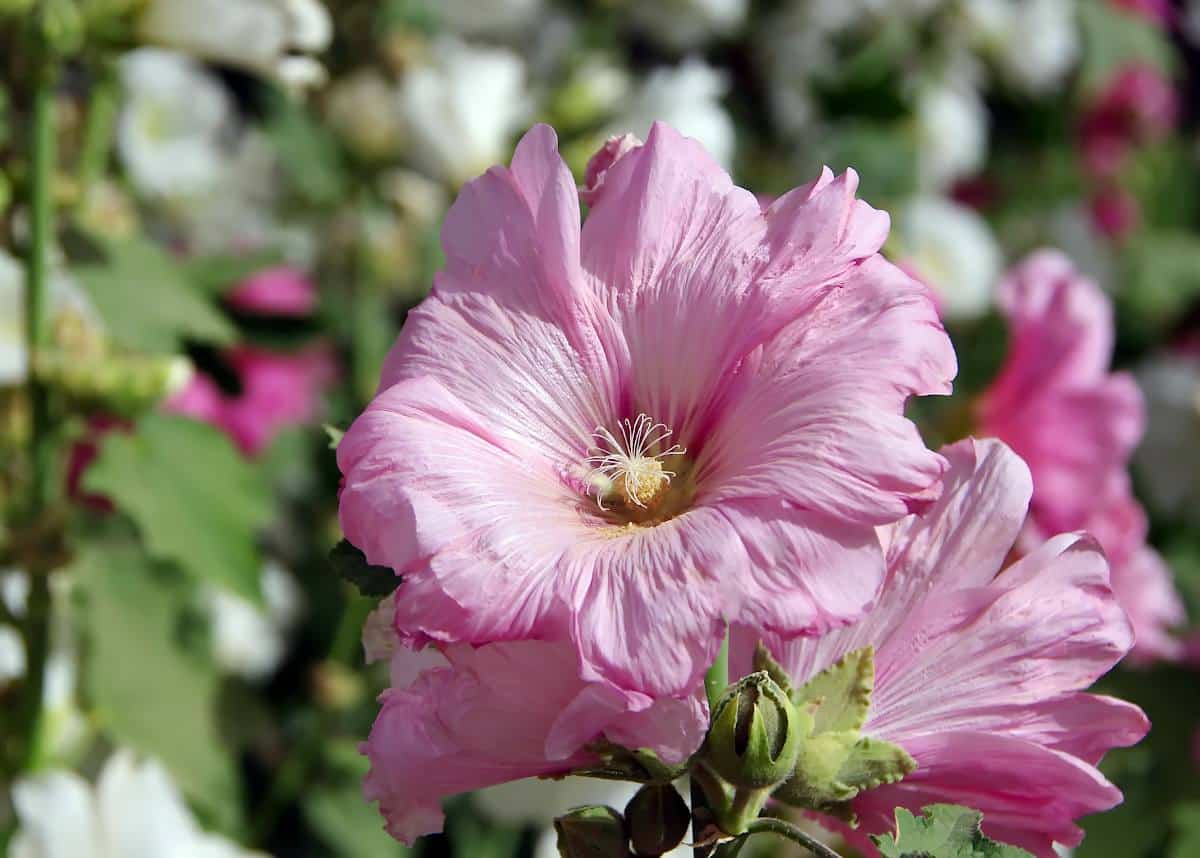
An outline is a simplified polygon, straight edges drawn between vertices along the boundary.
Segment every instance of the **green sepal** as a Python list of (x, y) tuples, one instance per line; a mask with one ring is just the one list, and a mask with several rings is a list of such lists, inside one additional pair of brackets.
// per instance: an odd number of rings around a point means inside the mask
[(574, 770), (570, 773), (577, 776), (626, 781), (647, 784), (669, 784), (685, 774), (688, 768), (687, 763), (672, 766), (662, 761), (654, 751), (648, 748), (629, 749), (604, 740), (599, 740), (588, 745), (586, 749), (598, 757), (599, 761), (596, 765)]
[(874, 648), (869, 646), (847, 654), (838, 662), (815, 676), (791, 695), (798, 708), (807, 709), (813, 716), (815, 734), (833, 731), (859, 731), (867, 719), (874, 683)]
[(850, 808), (840, 807), (863, 791), (899, 781), (918, 767), (915, 760), (899, 746), (880, 739), (860, 736), (857, 731), (824, 732), (810, 737), (802, 746), (795, 774), (774, 792), (773, 797), (786, 804), (828, 812), (846, 818)]
[(980, 826), (983, 816), (980, 812), (963, 807), (945, 804), (934, 804), (922, 809), (922, 816), (918, 817), (902, 807), (895, 810), (896, 834), (872, 838), (884, 858), (1032, 858), (1031, 854), (1023, 849), (991, 840), (982, 833)]
[(794, 697), (794, 691), (791, 678), (785, 669), (774, 658), (764, 643), (760, 640), (756, 647), (753, 658), (753, 666), (755, 671), (765, 671), (775, 683), (786, 693)]

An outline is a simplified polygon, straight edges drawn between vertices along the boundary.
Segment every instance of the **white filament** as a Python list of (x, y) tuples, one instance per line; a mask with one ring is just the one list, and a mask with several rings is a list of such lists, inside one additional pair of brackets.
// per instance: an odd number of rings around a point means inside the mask
[(656, 490), (663, 481), (669, 482), (677, 473), (663, 468), (660, 460), (670, 456), (684, 454), (686, 449), (677, 444), (660, 450), (673, 433), (665, 424), (655, 422), (643, 413), (633, 420), (626, 419), (618, 423), (619, 438), (607, 428), (597, 427), (593, 434), (596, 444), (591, 448), (597, 452), (587, 458), (586, 463), (592, 466), (588, 481), (594, 487), (597, 503), (604, 509), (603, 497), (609, 487), (620, 486), (626, 499), (642, 509), (647, 507), (642, 495), (650, 485)]

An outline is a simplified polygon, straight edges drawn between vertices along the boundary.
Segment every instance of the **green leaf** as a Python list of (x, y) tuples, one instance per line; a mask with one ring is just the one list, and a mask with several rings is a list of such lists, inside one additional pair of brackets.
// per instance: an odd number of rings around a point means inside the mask
[(181, 263), (181, 274), (196, 288), (204, 294), (222, 295), (245, 279), (267, 268), (280, 264), (282, 257), (279, 252), (269, 251), (238, 255), (224, 255), (218, 254), (189, 258)]
[(106, 438), (99, 456), (87, 473), (86, 489), (106, 495), (135, 521), (152, 556), (176, 562), (196, 580), (224, 587), (256, 602), (259, 598), (260, 557), (256, 544), (256, 531), (267, 524), (272, 511), (269, 493), (260, 472), (240, 456), (227, 437), (211, 426), (182, 417), (154, 414), (142, 419), (131, 433), (114, 432)]
[(1148, 63), (1164, 73), (1169, 73), (1174, 61), (1174, 52), (1162, 29), (1141, 16), (1124, 12), (1113, 3), (1095, 2), (1084, 2), (1077, 5), (1084, 46), (1084, 53), (1080, 71), (1080, 81), (1085, 91), (1094, 91), (1104, 85), (1112, 73), (1122, 65), (1131, 62)]
[(313, 205), (330, 205), (343, 203), (347, 195), (348, 176), (341, 152), (332, 133), (318, 122), (303, 104), (280, 93), (274, 93), (270, 106), (269, 132), (275, 146), (286, 181), (293, 191), (304, 201)]
[(183, 647), (178, 622), (188, 595), (167, 570), (149, 560), (133, 544), (89, 548), (76, 561), (73, 575), (85, 598), (85, 624), (90, 644), (84, 666), (83, 683), (98, 722), (116, 741), (162, 760), (185, 793), (226, 830), (235, 827), (240, 805), (236, 768), (219, 739), (216, 723), (219, 677), (214, 667)]
[(75, 274), (91, 298), (104, 321), (107, 330), (116, 342), (131, 349), (149, 352), (176, 352), (185, 339), (218, 344), (232, 343), (237, 335), (230, 321), (219, 312), (208, 299), (192, 288), (179, 263), (151, 241), (136, 239), (106, 245), (106, 263), (78, 267)]
[(980, 826), (982, 814), (977, 811), (953, 805), (937, 804), (923, 808), (923, 816), (917, 817), (904, 808), (896, 808), (896, 834), (872, 838), (884, 858), (1033, 858), (1026, 850), (993, 841), (983, 835)]
[(388, 567), (368, 564), (362, 551), (343, 539), (330, 551), (330, 561), (338, 575), (354, 585), (364, 597), (384, 597), (392, 593), (401, 583), (401, 577)]
[(829, 731), (858, 731), (865, 722), (869, 709), (874, 680), (874, 651), (871, 646), (849, 653), (836, 664), (818, 674), (791, 696), (798, 707), (808, 707), (814, 718), (814, 734)]
[(1192, 802), (1177, 806), (1172, 815), (1172, 824), (1176, 834), (1168, 858), (1194, 858), (1200, 854), (1200, 802)]
[(338, 858), (391, 858), (412, 855), (413, 851), (394, 840), (384, 831), (383, 820), (375, 806), (363, 799), (362, 780), (367, 773), (370, 763), (353, 748), (335, 740), (326, 749), (327, 757), (337, 757), (336, 762), (342, 770), (333, 782), (321, 784), (303, 791), (302, 806), (305, 817), (317, 835)]

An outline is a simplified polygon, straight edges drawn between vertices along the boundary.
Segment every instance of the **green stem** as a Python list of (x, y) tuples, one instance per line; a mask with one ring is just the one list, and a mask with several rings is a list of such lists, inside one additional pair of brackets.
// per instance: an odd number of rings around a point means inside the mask
[[(250, 840), (251, 844), (262, 844), (274, 829), (282, 813), (301, 791), (326, 739), (335, 726), (336, 711), (325, 709), (309, 721), (306, 730), (277, 771), (266, 797), (257, 813)], [(347, 664), (353, 662), (363, 622), (372, 604), (347, 587), (346, 598), (328, 657), (329, 661)]]
[(727, 630), (716, 658), (705, 674), (704, 683), (710, 714), (724, 693), (728, 683), (729, 634)]
[(805, 847), (819, 858), (842, 858), (837, 852), (806, 833), (796, 826), (784, 820), (771, 817), (762, 817), (749, 824), (746, 834), (772, 833)]
[(105, 173), (114, 137), (114, 129), (119, 109), (119, 88), (115, 70), (112, 63), (102, 59), (97, 66), (95, 79), (91, 87), (88, 110), (78, 165), (79, 197), (80, 204), (86, 204), (90, 193), (97, 182)]
[[(48, 62), (38, 70), (33, 102), (31, 172), (28, 191), (31, 233), (26, 265), (26, 345), (30, 365), (27, 386), (32, 416), (29, 453), (31, 468), (26, 522), (35, 527), (46, 509), (53, 451), (47, 393), (33, 369), (37, 355), (48, 343), (48, 294), (49, 256), (53, 227), (53, 190), (55, 154), (54, 106), (56, 69)], [(46, 570), (30, 568), (31, 592), (23, 629), (25, 639), (27, 668), (22, 694), (21, 733), (26, 739), (20, 769), (34, 769), (40, 764), (45, 670), (49, 647), (50, 596)]]

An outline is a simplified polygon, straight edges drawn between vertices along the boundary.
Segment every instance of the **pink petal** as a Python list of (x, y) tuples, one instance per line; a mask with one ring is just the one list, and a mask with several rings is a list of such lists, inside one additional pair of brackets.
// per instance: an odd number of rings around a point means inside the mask
[(234, 309), (249, 313), (289, 317), (302, 317), (310, 315), (316, 307), (316, 287), (303, 272), (288, 266), (277, 266), (260, 271), (243, 281), (227, 296), (226, 300)]

